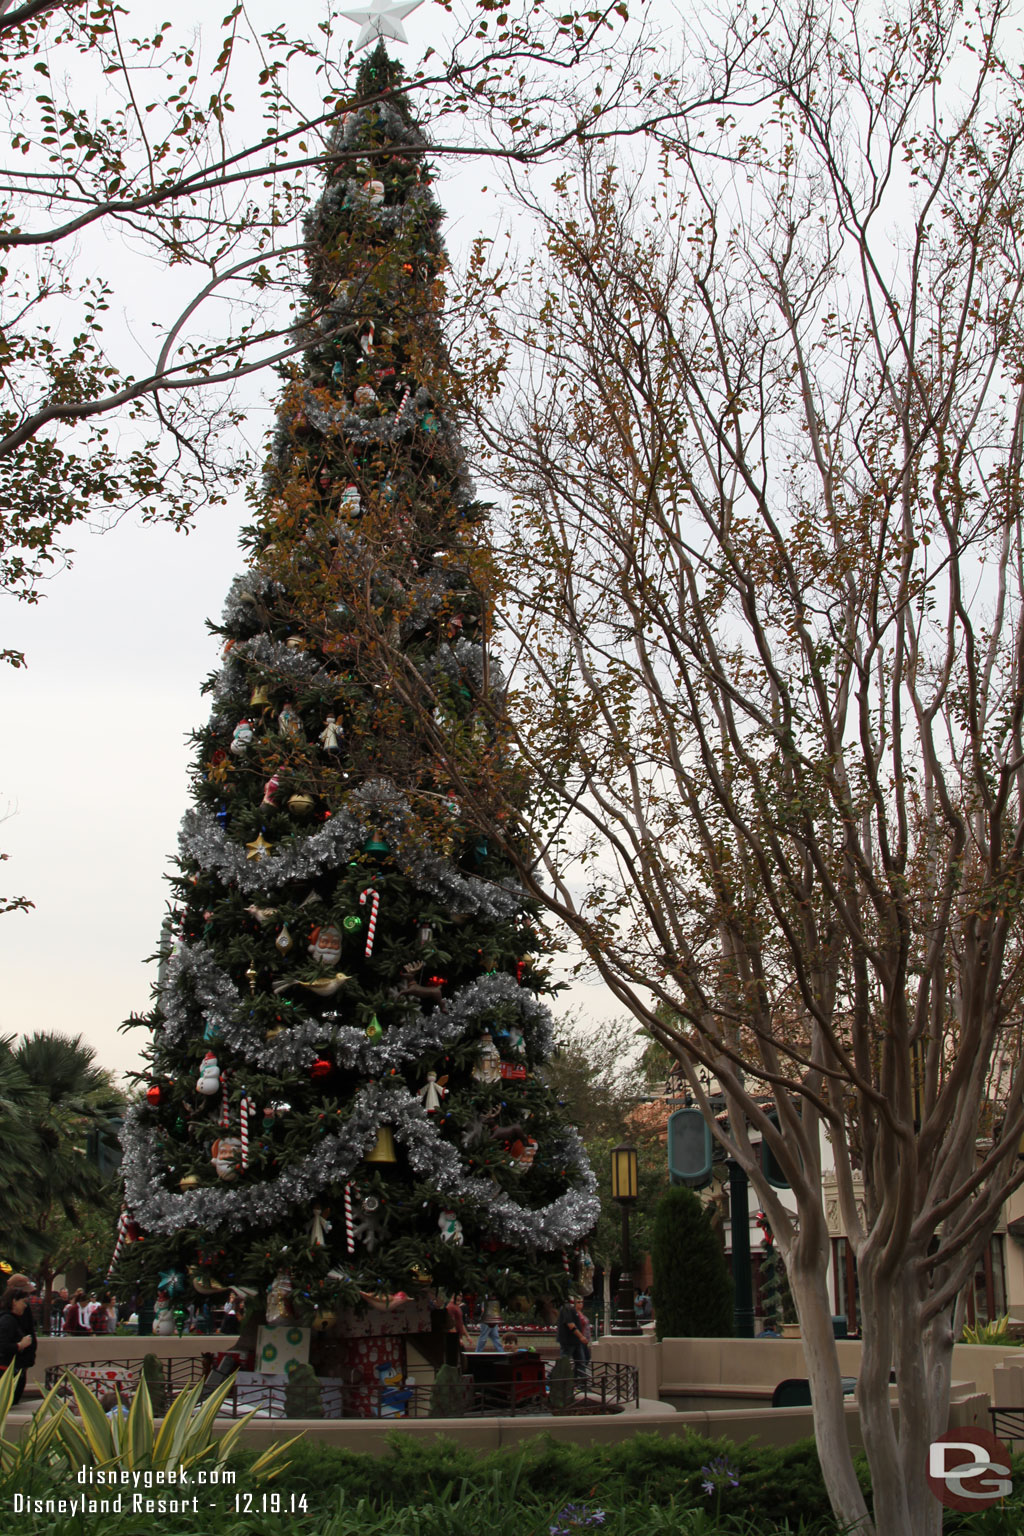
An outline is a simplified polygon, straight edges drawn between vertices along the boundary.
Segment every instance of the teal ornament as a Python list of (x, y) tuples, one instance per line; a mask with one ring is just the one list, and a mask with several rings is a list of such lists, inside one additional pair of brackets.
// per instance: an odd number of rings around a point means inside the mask
[(378, 838), (372, 838), (364, 844), (364, 852), (384, 855), (389, 852), (389, 845), (384, 841)]
[(209, 1044), (220, 1039), (222, 1034), (221, 1025), (217, 1022), (212, 1020), (206, 1023), (203, 1034), (203, 1042)]
[(172, 1298), (184, 1293), (187, 1287), (187, 1277), (183, 1272), (176, 1270), (169, 1270), (162, 1273), (158, 1278), (158, 1289), (166, 1292), (168, 1296)]
[(344, 918), (342, 926), (345, 930), (352, 933), (357, 932), (362, 928), (362, 920), (359, 916), (351, 915)]
[(440, 429), (440, 422), (438, 416), (432, 411), (427, 411), (420, 420), (420, 426), (421, 430), (430, 435), (436, 435)]
[(488, 845), (486, 840), (482, 840), (474, 846), (474, 855), (477, 862), (482, 862), (488, 857)]

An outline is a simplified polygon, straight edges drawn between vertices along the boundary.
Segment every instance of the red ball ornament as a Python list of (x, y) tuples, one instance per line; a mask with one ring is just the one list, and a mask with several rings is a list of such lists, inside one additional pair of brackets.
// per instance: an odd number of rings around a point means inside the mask
[(322, 1057), (317, 1057), (312, 1064), (310, 1068), (310, 1074), (313, 1079), (321, 1079), (329, 1075), (333, 1069), (333, 1064), (328, 1058)]
[(163, 1090), (160, 1084), (154, 1083), (147, 1088), (146, 1093), (147, 1102), (153, 1107), (157, 1107), (163, 1101)]

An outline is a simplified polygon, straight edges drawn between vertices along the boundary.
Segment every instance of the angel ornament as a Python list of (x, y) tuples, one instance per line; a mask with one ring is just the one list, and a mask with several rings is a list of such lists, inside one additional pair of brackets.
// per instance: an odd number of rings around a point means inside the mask
[(325, 726), (319, 737), (320, 746), (325, 753), (337, 754), (341, 752), (341, 728), (337, 722), (336, 715), (327, 715)]
[(441, 1108), (443, 1098), (447, 1095), (448, 1090), (444, 1085), (444, 1080), (439, 1081), (435, 1072), (431, 1071), (427, 1074), (426, 1084), (419, 1090), (418, 1097), (427, 1113), (432, 1114)]
[(325, 1247), (327, 1234), (332, 1230), (333, 1224), (327, 1219), (320, 1205), (315, 1205), (311, 1231), (311, 1247)]
[(471, 1074), (474, 1081), (483, 1084), (498, 1082), (501, 1076), (501, 1065), (500, 1054), (489, 1031), (483, 1031), (480, 1037), (478, 1057)]

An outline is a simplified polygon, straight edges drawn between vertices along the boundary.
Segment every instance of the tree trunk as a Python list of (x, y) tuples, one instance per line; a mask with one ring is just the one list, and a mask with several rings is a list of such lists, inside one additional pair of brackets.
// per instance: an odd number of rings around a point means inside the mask
[[(953, 1338), (950, 1319), (944, 1315), (925, 1327), (922, 1323), (923, 1293), (908, 1258), (895, 1281), (887, 1269), (879, 1273), (869, 1254), (861, 1254), (858, 1263), (865, 1331), (858, 1398), (865, 1449), (870, 1467), (875, 1508), (884, 1511), (884, 1536), (941, 1536), (943, 1508), (928, 1486), (926, 1476), (928, 1446), (947, 1426)], [(888, 1400), (889, 1375), (895, 1365), (899, 1425)]]
[[(808, 1265), (797, 1251), (785, 1255), (792, 1293), (796, 1304), (810, 1386), (815, 1439), (825, 1485), (837, 1521), (845, 1531), (860, 1536), (874, 1536), (874, 1528), (855, 1471), (846, 1430), (844, 1398), (826, 1282), (826, 1248), (821, 1248)], [(797, 1245), (804, 1246), (802, 1233)]]
[(902, 1478), (907, 1491), (912, 1536), (941, 1536), (942, 1507), (927, 1485), (926, 1472), (929, 1444), (948, 1427), (953, 1341), (953, 1334), (949, 1315), (942, 1315), (923, 1326), (921, 1319), (923, 1298), (911, 1278), (908, 1265), (907, 1277), (894, 1290), (893, 1302), (896, 1370), (899, 1407), (899, 1444)]

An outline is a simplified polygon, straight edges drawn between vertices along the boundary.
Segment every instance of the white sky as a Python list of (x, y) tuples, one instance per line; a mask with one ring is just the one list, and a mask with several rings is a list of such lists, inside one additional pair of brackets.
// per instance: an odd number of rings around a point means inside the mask
[[(4, 723), (0, 778), (0, 848), (11, 856), (0, 868), (0, 894), (29, 896), (35, 910), (0, 917), (0, 1030), (9, 1035), (52, 1029), (84, 1034), (102, 1064), (121, 1072), (137, 1068), (145, 1032), (118, 1033), (122, 1020), (147, 1008), (156, 967), (143, 964), (156, 946), (168, 891), (165, 881), (187, 795), (188, 732), (204, 721), (209, 708), (199, 686), (218, 662), (219, 649), (203, 621), (219, 617), (228, 586), (242, 564), (235, 540), (248, 512), (239, 496), (232, 506), (207, 510), (188, 537), (127, 519), (106, 535), (81, 534), (73, 567), (54, 575), (37, 607), (0, 599), (0, 643), (26, 651), (29, 665), (18, 671), (0, 666), (0, 715)], [(483, 163), (443, 175), (437, 194), (450, 215), (445, 234), (453, 248), (498, 218), (496, 205), (481, 196), (481, 184), (494, 181), (494, 169)], [(596, 1022), (622, 1013), (602, 986), (575, 986), (563, 1005)], [(411, 65), (440, 12), (426, 6), (405, 23), (411, 47), (395, 51)], [(136, 317), (114, 265), (115, 300), (127, 325)], [(132, 7), (132, 26), (145, 26), (141, 5)], [(257, 408), (253, 440), (268, 418)], [(321, 11), (305, 0), (310, 12), (310, 34)], [(105, 247), (101, 260), (109, 271), (112, 251)], [(219, 39), (220, 12), (215, 10), (214, 34)], [(187, 24), (188, 6), (174, 9)]]

